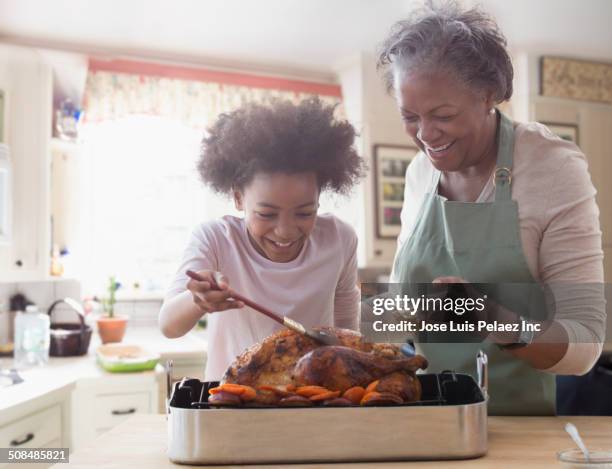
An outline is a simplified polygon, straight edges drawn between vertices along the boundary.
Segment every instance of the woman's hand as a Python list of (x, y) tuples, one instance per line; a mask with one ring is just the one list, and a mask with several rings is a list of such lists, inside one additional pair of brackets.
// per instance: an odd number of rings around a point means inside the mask
[[(203, 270), (196, 273), (197, 275), (188, 274), (190, 278), (186, 288), (191, 292), (194, 302), (203, 313), (209, 313), (244, 307), (244, 303), (235, 300), (231, 298), (232, 293), (227, 279), (222, 273), (209, 270)], [(194, 277), (198, 277), (197, 281)]]
[[(455, 315), (450, 316), (452, 319), (466, 321), (476, 325), (481, 321), (488, 321), (491, 316), (495, 319), (497, 309), (497, 305), (487, 299), (487, 295), (479, 291), (464, 278), (457, 276), (442, 276), (436, 278), (431, 282), (443, 291), (449, 297), (457, 300), (461, 300), (461, 304), (465, 305), (467, 301), (472, 301), (472, 305), (468, 308), (462, 306), (462, 310), (454, 310)], [(489, 336), (488, 330), (484, 330), (476, 329), (472, 335), (483, 339)], [(475, 307), (479, 300), (482, 302), (483, 307)], [(507, 341), (512, 342), (509, 338)]]
[(462, 284), (469, 283), (464, 279), (460, 277), (454, 276), (441, 276), (443, 277), (438, 277), (433, 280), (432, 283), (437, 284), (455, 284), (464, 283)]

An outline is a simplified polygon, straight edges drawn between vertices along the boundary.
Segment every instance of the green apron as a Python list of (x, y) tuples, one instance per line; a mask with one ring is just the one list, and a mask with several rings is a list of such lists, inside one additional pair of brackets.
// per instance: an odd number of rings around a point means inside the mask
[[(529, 271), (522, 248), (517, 204), (511, 197), (511, 170), (513, 161), (514, 133), (512, 121), (503, 114), (499, 113), (497, 165), (495, 173), (495, 200), (488, 203), (466, 203), (447, 200), (436, 194), (441, 172), (436, 171), (429, 191), (425, 196), (412, 234), (397, 253), (394, 263), (395, 278), (402, 283), (428, 283), (438, 276), (459, 276), (472, 283), (496, 284), (494, 298), (508, 308), (527, 318), (542, 319), (546, 317), (545, 301), (539, 295), (539, 287)], [(420, 343), (420, 347), (430, 363), (428, 373), (451, 369), (458, 372), (474, 374), (477, 351), (483, 349), (489, 357), (489, 415), (555, 415), (555, 375), (538, 371), (489, 342), (476, 343)]]

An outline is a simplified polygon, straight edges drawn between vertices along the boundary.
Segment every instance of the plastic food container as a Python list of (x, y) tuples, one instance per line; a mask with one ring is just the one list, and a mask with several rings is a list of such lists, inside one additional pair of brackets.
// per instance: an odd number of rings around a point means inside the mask
[(114, 344), (108, 344), (100, 346), (96, 351), (96, 354), (99, 365), (108, 372), (131, 372), (151, 370), (154, 369), (160, 358), (160, 354), (150, 352), (136, 345)]

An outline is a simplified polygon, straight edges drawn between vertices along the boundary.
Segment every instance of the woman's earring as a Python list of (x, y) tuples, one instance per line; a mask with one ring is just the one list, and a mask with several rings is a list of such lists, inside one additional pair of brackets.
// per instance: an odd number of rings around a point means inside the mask
[(491, 114), (495, 114), (496, 110), (493, 106), (489, 112)]

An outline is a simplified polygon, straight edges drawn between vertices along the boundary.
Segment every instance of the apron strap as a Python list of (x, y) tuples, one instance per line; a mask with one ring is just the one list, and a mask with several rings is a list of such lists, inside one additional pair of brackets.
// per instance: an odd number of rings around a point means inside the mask
[(495, 187), (495, 201), (500, 201), (511, 200), (511, 187), (513, 160), (514, 144), (514, 130), (512, 121), (502, 112), (498, 111), (500, 115), (499, 130), (498, 146), (496, 168), (493, 175), (493, 180)]
[(430, 183), (430, 186), (427, 192), (431, 194), (436, 195), (438, 194), (438, 190), (439, 182), (441, 178), (441, 171), (437, 170), (438, 169), (433, 168), (433, 171)]

